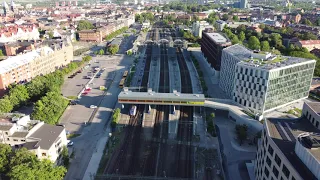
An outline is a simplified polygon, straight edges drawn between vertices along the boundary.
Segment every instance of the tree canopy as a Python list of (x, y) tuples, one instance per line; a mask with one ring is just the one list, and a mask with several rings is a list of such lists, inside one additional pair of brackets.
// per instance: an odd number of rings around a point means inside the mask
[(94, 29), (94, 26), (90, 21), (86, 20), (80, 20), (78, 24), (77, 29), (79, 31), (83, 30), (87, 30)]
[(61, 166), (55, 166), (51, 161), (47, 159), (41, 160), (38, 159), (35, 154), (31, 152), (24, 148), (19, 149), (13, 151), (9, 145), (5, 144), (0, 144), (0, 173), (6, 176), (11, 179), (18, 180), (27, 180), (42, 179), (59, 180), (63, 179), (66, 172), (65, 168)]
[(249, 39), (248, 43), (248, 47), (253, 50), (257, 50), (260, 49), (260, 43), (259, 39), (255, 36), (251, 36)]
[(108, 51), (110, 54), (115, 55), (119, 50), (119, 46), (117, 45), (110, 45), (112, 46), (108, 47)]

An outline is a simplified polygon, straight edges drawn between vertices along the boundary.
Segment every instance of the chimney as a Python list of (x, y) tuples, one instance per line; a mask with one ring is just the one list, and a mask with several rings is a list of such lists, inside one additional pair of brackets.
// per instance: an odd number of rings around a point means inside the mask
[(56, 2), (56, 8), (60, 7), (59, 6), (59, 2)]

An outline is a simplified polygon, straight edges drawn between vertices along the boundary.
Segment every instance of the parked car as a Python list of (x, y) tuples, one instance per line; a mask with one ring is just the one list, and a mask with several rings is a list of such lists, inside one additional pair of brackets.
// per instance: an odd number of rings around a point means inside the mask
[(74, 143), (71, 141), (66, 145), (70, 147), (71, 145), (72, 147)]
[(94, 105), (90, 105), (91, 110), (92, 109), (96, 109), (98, 107)]
[(88, 91), (86, 91), (81, 94), (83, 95), (87, 95), (88, 93)]

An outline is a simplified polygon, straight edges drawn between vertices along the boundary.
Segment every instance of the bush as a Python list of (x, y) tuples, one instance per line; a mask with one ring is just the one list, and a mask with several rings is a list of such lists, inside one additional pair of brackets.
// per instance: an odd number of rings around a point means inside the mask
[(111, 127), (114, 129), (118, 123), (120, 119), (120, 109), (118, 108), (116, 109), (115, 109), (113, 114), (112, 117)]

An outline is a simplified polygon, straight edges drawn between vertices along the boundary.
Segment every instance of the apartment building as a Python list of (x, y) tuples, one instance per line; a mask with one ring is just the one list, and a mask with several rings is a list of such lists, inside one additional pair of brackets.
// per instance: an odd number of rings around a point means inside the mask
[(56, 162), (61, 152), (63, 147), (67, 145), (67, 140), (66, 135), (65, 128), (61, 126), (57, 126), (46, 124), (44, 122), (36, 120), (31, 120), (29, 116), (11, 116), (6, 117), (0, 117), (0, 143), (8, 144), (15, 149), (25, 147), (30, 151), (34, 152), (39, 159), (49, 159), (53, 162)]
[(64, 42), (58, 40), (54, 43), (51, 41), (48, 45), (44, 45), (36, 50), (32, 50), (16, 56), (11, 56), (4, 60), (0, 61), (0, 94), (3, 94), (6, 89), (10, 84), (15, 83), (19, 84), (20, 83), (28, 82), (33, 78), (39, 75), (44, 75), (54, 71), (59, 68), (68, 64), (73, 60), (73, 48), (71, 42)]
[(221, 62), (222, 50), (227, 47), (232, 45), (231, 41), (222, 34), (220, 33), (215, 33), (208, 30), (206, 30), (202, 32), (201, 49), (203, 55), (212, 68), (213, 74), (217, 77), (219, 77), (219, 73), (221, 65)]
[(5, 25), (7, 26), (2, 26), (0, 29), (0, 42), (4, 43), (7, 42), (14, 42), (18, 40), (38, 40), (40, 35), (40, 34), (36, 25), (32, 24), (24, 24), (20, 25), (10, 24)]
[(79, 40), (81, 41), (94, 42), (102, 42), (104, 37), (103, 38), (103, 33), (101, 29), (96, 29), (92, 30), (83, 30), (78, 32), (79, 36)]
[(225, 49), (222, 61), (222, 65), (220, 83), (220, 87), (238, 104), (256, 114), (262, 114), (266, 112), (271, 111), (277, 108), (308, 97), (310, 87), (316, 61), (308, 59), (273, 55), (270, 53), (255, 53), (240, 45), (235, 45)]
[[(320, 148), (320, 138), (319, 136), (320, 130), (313, 125), (306, 117), (304, 117), (298, 120), (288, 119), (265, 119), (264, 128), (262, 132), (262, 136), (258, 143), (258, 149), (254, 165), (255, 179), (260, 180), (280, 179), (285, 180), (309, 180), (320, 179)], [(305, 104), (303, 111), (305, 116), (307, 116), (307, 112), (312, 114), (316, 114), (320, 113), (319, 103), (311, 105)], [(306, 110), (305, 107), (312, 107)]]
[(300, 48), (304, 47), (305, 48), (309, 50), (307, 51), (312, 51), (314, 49), (320, 49), (320, 40), (301, 40), (296, 42), (295, 41), (294, 45), (300, 47)]

